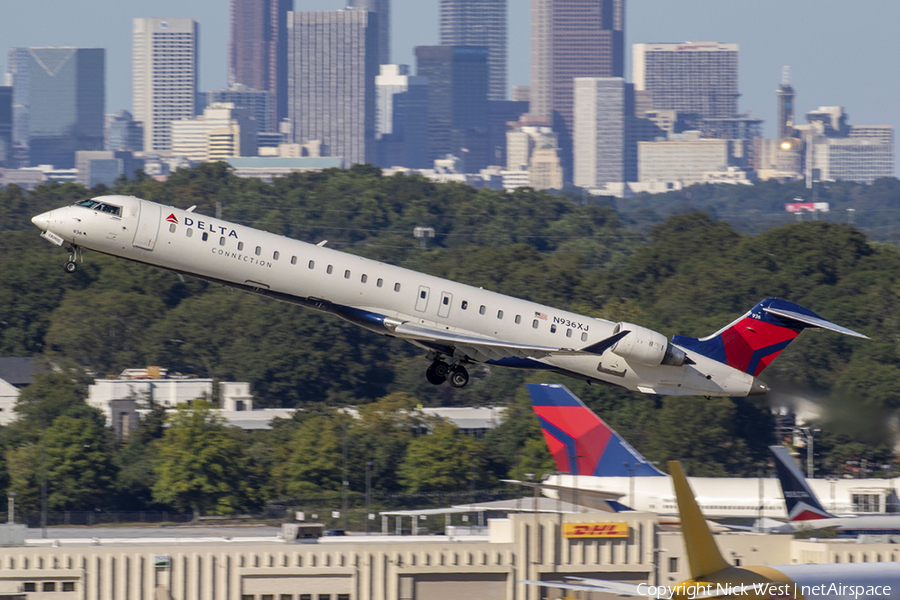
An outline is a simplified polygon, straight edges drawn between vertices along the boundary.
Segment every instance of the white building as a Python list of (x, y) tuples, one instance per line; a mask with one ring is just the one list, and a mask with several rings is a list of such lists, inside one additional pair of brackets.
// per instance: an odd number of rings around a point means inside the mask
[(133, 26), (133, 117), (144, 124), (144, 151), (149, 152), (168, 152), (171, 148), (171, 136), (170, 123), (177, 119), (194, 118), (198, 76), (198, 48), (199, 26), (196, 20), (185, 18), (134, 18)]
[(237, 108), (231, 103), (215, 103), (205, 108), (201, 116), (173, 121), (171, 125), (171, 153), (175, 156), (179, 156), (198, 161), (220, 160), (237, 156), (257, 156), (256, 123), (252, 117), (251, 110), (247, 108)]
[(671, 136), (669, 140), (650, 142), (638, 142), (638, 179), (640, 183), (659, 182), (665, 183), (676, 182), (685, 185), (705, 181), (707, 173), (728, 170), (730, 154), (730, 141), (718, 139), (702, 139), (699, 132), (693, 131)]
[[(551, 127), (538, 125), (521, 125), (507, 131), (507, 172), (522, 171), (528, 173), (527, 184), (535, 189), (563, 189), (563, 173), (559, 155), (558, 137)], [(513, 176), (504, 176), (504, 188), (509, 189), (507, 184), (520, 179)]]
[(586, 77), (574, 79), (574, 185), (586, 188), (598, 188), (608, 183), (629, 181), (634, 178), (628, 176), (628, 160), (626, 154), (628, 143), (627, 119), (628, 107), (628, 86), (623, 78)]

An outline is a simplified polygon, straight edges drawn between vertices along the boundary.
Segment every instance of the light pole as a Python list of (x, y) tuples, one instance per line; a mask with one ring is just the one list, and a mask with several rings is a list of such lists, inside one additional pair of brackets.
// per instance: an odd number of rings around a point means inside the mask
[(11, 524), (15, 523), (14, 519), (15, 503), (16, 491), (8, 491), (8, 523)]
[(365, 480), (366, 478), (366, 505), (365, 528), (365, 533), (368, 537), (369, 531), (369, 520), (371, 513), (370, 507), (371, 495), (371, 473), (372, 461), (370, 460), (366, 462)]
[(807, 479), (813, 479), (814, 475), (814, 435), (822, 430), (818, 428), (800, 427), (799, 429), (803, 435), (807, 446)]

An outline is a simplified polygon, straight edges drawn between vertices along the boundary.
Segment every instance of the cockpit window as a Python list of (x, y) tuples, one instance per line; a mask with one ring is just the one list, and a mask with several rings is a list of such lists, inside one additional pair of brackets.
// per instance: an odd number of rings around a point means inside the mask
[(103, 203), (93, 199), (89, 199), (76, 203), (76, 206), (81, 206), (120, 217), (121, 215), (122, 208), (118, 206)]

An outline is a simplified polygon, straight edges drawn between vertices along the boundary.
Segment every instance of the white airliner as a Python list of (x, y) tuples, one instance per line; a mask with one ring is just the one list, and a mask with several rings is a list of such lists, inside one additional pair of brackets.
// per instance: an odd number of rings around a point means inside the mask
[(765, 394), (770, 388), (755, 377), (804, 328), (821, 328), (859, 337), (865, 336), (826, 321), (806, 309), (782, 300), (768, 298), (719, 333), (704, 339), (675, 336), (671, 343), (660, 333), (629, 323), (615, 323), (546, 306), (330, 249), (322, 242), (316, 245), (134, 197), (102, 196), (37, 215), (32, 220), (43, 232), (41, 236), (71, 252), (65, 270), (72, 273), (84, 248), (329, 312), (377, 333), (406, 340), (426, 349), (432, 362), (425, 374), (431, 383), (463, 387), (469, 380), (465, 365), (475, 363), (544, 370), (648, 393), (673, 395), (738, 396)]

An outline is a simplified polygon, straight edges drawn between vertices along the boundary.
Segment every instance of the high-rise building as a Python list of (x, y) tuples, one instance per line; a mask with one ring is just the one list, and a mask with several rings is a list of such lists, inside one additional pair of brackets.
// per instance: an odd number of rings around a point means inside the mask
[[(272, 93), (274, 100), (274, 123), (278, 123), (287, 116), (287, 13), (293, 10), (293, 0), (231, 0), (231, 28), (228, 57), (228, 85), (240, 84), (255, 90), (264, 90)], [(260, 131), (275, 131), (276, 129), (260, 129)], [(215, 100), (231, 102), (233, 100)]]
[(375, 162), (375, 78), (378, 72), (377, 53), (377, 13), (359, 10), (341, 10), (337, 11), (288, 12), (288, 50), (289, 118), (291, 126), (291, 142), (301, 144), (317, 140), (322, 142), (322, 156), (343, 157), (348, 164)]
[(348, 0), (348, 7), (377, 13), (377, 56), (378, 64), (390, 64), (390, 4), (391, 0)]
[(144, 124), (144, 150), (148, 152), (168, 152), (171, 148), (171, 121), (193, 118), (196, 113), (196, 102), (199, 58), (198, 51), (199, 26), (196, 20), (185, 18), (135, 18), (133, 24), (133, 117)]
[(574, 96), (574, 175), (573, 182), (577, 187), (598, 188), (610, 183), (634, 181), (636, 177), (636, 145), (632, 156), (632, 145), (628, 143), (628, 123), (633, 103), (633, 90), (622, 77), (610, 78), (576, 78)]
[(217, 103), (231, 103), (237, 108), (244, 108), (249, 110), (251, 116), (256, 122), (257, 132), (277, 132), (274, 109), (274, 97), (271, 91), (260, 89), (252, 89), (238, 82), (225, 89), (207, 92), (207, 106)]
[(43, 47), (39, 48), (11, 48), (9, 58), (9, 78), (13, 88), (14, 143), (29, 147), (30, 164), (50, 164), (60, 168), (73, 168), (76, 150), (103, 150), (103, 138), (105, 97), (105, 50), (99, 48)]
[(778, 130), (778, 139), (785, 139), (793, 137), (794, 133), (793, 129), (794, 119), (794, 90), (790, 83), (790, 68), (786, 65), (783, 69), (781, 83), (776, 93), (778, 101), (778, 120), (777, 124)]
[(427, 129), (428, 83), (427, 78), (410, 74), (408, 65), (381, 64), (380, 73), (376, 78), (376, 136), (378, 148), (377, 164), (384, 167), (401, 166), (412, 168), (425, 168), (430, 166), (427, 160)]
[(428, 155), (431, 162), (451, 154), (461, 158), (463, 172), (473, 173), (489, 164), (488, 135), (488, 69), (487, 65), (488, 49), (484, 47), (460, 46), (420, 46), (415, 48), (417, 63), (417, 75), (428, 77)]
[(11, 166), (12, 152), (13, 143), (12, 138), (12, 87), (4, 86), (0, 86), (0, 167), (7, 167)]
[(253, 156), (257, 155), (256, 134), (256, 124), (247, 108), (237, 108), (231, 103), (215, 103), (206, 107), (202, 115), (194, 118), (172, 121), (172, 154), (198, 161), (220, 160), (236, 156)]
[(483, 46), (488, 48), (488, 74), (489, 78), (488, 99), (493, 100), (505, 100), (507, 96), (507, 0), (440, 0), (440, 44), (446, 46)]
[(674, 110), (704, 119), (717, 118), (731, 118), (738, 114), (738, 45), (712, 42), (687, 42), (683, 43), (633, 44), (633, 81), (636, 92), (647, 92), (652, 108), (658, 110)]
[(106, 134), (106, 140), (105, 149), (112, 151), (129, 150), (135, 152), (143, 151), (143, 128), (141, 123), (134, 120), (130, 112), (122, 110), (114, 115), (107, 115)]
[[(625, 52), (624, 41), (624, 0), (531, 0), (531, 60), (530, 113), (562, 121), (567, 132), (571, 132), (573, 117), (573, 90), (575, 77), (623, 77)], [(560, 124), (554, 121), (554, 127), (558, 129)]]

